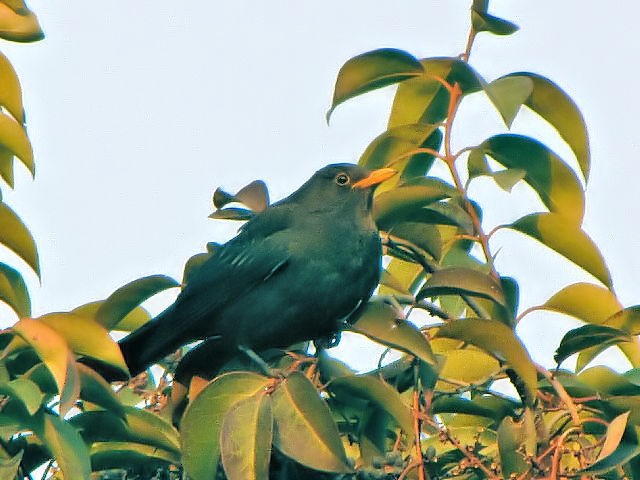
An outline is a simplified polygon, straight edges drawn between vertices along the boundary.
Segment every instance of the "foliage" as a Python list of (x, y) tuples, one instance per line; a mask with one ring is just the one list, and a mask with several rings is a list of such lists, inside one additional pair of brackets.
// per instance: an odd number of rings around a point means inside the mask
[[(73, 311), (30, 318), (29, 297), (19, 271), (1, 263), (0, 297), (21, 319), (0, 335), (0, 479), (23, 478), (42, 464), (47, 466), (42, 478), (262, 479), (487, 478), (639, 478), (640, 368), (640, 307), (623, 308), (612, 290), (612, 280), (601, 253), (581, 227), (591, 160), (585, 123), (572, 99), (551, 80), (530, 72), (516, 72), (487, 82), (468, 62), (477, 33), (511, 35), (518, 27), (487, 12), (488, 1), (474, 0), (471, 12), (471, 28), (465, 52), (459, 57), (417, 59), (407, 52), (388, 48), (365, 53), (347, 61), (339, 72), (329, 115), (342, 103), (377, 88), (398, 84), (386, 131), (373, 140), (359, 160), (370, 169), (391, 166), (400, 173), (377, 188), (375, 211), (388, 261), (379, 289), (352, 330), (402, 353), (400, 359), (359, 375), (321, 350), (309, 357), (306, 345), (261, 354), (275, 370), (271, 377), (241, 356), (213, 380), (195, 377), (185, 386), (171, 380), (186, 347), (164, 361), (156, 381), (148, 371), (128, 382), (111, 385), (77, 358), (86, 357), (126, 372), (127, 368), (109, 331), (133, 331), (151, 318), (139, 304), (159, 291), (179, 285), (164, 275), (144, 278), (120, 288), (102, 302), (83, 305)], [(498, 229), (510, 229), (533, 238), (593, 275), (593, 283), (577, 283), (563, 288), (542, 305), (520, 309), (518, 282), (495, 271), (492, 238)], [(503, 133), (456, 152), (451, 149), (451, 134), (458, 109), (468, 95), (487, 95), (509, 128), (523, 106), (545, 119), (573, 151), (578, 170), (533, 137)], [(14, 155), (33, 173), (33, 157), (25, 132), (19, 83), (8, 61), (0, 56), (0, 176), (12, 188)], [(539, 196), (541, 210), (487, 232), (482, 225), (482, 208), (467, 195), (468, 185), (480, 176), (489, 176), (506, 192), (522, 181)], [(556, 351), (557, 370), (551, 372), (533, 362), (514, 329), (529, 312), (542, 309), (576, 317), (586, 324), (567, 333)], [(265, 184), (255, 181), (234, 195), (216, 190), (212, 218), (245, 220), (269, 204)], [(0, 0), (0, 38), (30, 42), (42, 36), (34, 16), (21, 1)], [(0, 240), (38, 273), (37, 252), (27, 228), (7, 205), (0, 205)], [(634, 368), (621, 374), (604, 367), (586, 368), (595, 355), (612, 346), (619, 347)], [(187, 261), (183, 282), (209, 255), (216, 255), (217, 245)], [(494, 386), (503, 379), (512, 383), (519, 395), (512, 398), (499, 393)], [(577, 353), (576, 371), (559, 369), (561, 362)], [(442, 178), (432, 174), (434, 163), (446, 165), (449, 175)]]

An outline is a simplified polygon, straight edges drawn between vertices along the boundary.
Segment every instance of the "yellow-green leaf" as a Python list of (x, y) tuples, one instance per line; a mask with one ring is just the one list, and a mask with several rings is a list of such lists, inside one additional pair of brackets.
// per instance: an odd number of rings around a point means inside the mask
[(200, 393), (189, 405), (181, 421), (181, 442), (182, 462), (186, 472), (194, 480), (209, 480), (215, 476), (219, 460), (220, 444), (220, 433), (225, 415), (237, 403), (266, 389), (272, 380), (266, 377), (250, 372), (232, 372), (219, 376), (206, 386)]
[(445, 380), (437, 382), (436, 388), (439, 390), (450, 391), (454, 391), (460, 387), (457, 385), (446, 382), (447, 379), (468, 384), (481, 384), (500, 371), (500, 363), (493, 357), (484, 352), (473, 349), (460, 349), (450, 351), (444, 356), (445, 361), (439, 375), (439, 377)]
[(294, 372), (281, 383), (273, 394), (273, 415), (275, 423), (274, 436), (274, 445), (284, 454), (302, 464), (314, 469), (328, 472), (343, 473), (351, 472), (339, 433), (328, 406), (320, 397), (318, 392), (308, 379), (301, 372)]
[(506, 302), (500, 284), (495, 281), (490, 275), (469, 268), (455, 267), (447, 268), (433, 272), (416, 297), (421, 298), (443, 295), (462, 295), (477, 296), (492, 300), (502, 306), (506, 306)]
[[(151, 316), (147, 310), (140, 306), (138, 306), (131, 311), (117, 324), (112, 328), (113, 330), (128, 331), (132, 331), (137, 329), (151, 320)], [(71, 312), (79, 315), (91, 317), (95, 319), (95, 315), (103, 304), (105, 301), (94, 301), (75, 308)]]
[(24, 124), (24, 113), (22, 101), (22, 92), (18, 77), (13, 67), (9, 61), (4, 55), (0, 53), (0, 103), (20, 124)]
[[(0, 242), (17, 254), (21, 258), (31, 267), (38, 276), (40, 275), (39, 260), (35, 242), (28, 229), (14, 211), (5, 204), (0, 204)], [(0, 121), (0, 133), (2, 128)]]
[(156, 294), (168, 288), (178, 287), (179, 283), (167, 276), (163, 275), (152, 275), (135, 280), (119, 288), (106, 299), (95, 314), (96, 321), (106, 328), (111, 329), (117, 325), (132, 311), (144, 301)]
[(622, 439), (623, 434), (626, 428), (630, 412), (628, 411), (619, 415), (611, 421), (608, 425), (604, 443), (596, 461), (597, 462), (612, 454), (618, 447)]
[(524, 77), (530, 79), (533, 83), (533, 92), (524, 104), (551, 124), (574, 152), (584, 178), (588, 181), (590, 168), (590, 153), (587, 129), (583, 116), (575, 103), (560, 87), (545, 77), (529, 72), (519, 72), (508, 75), (514, 77)]
[(220, 436), (220, 448), (224, 470), (228, 480), (268, 480), (273, 428), (273, 417), (271, 405), (271, 397), (263, 392), (258, 393), (235, 404), (225, 415)]
[(543, 308), (554, 310), (577, 318), (587, 323), (596, 324), (601, 324), (608, 318), (624, 308), (612, 291), (597, 285), (586, 283), (575, 283), (564, 288), (555, 294), (544, 303)]
[(17, 314), (21, 318), (31, 316), (31, 306), (29, 294), (25, 283), (21, 275), (18, 271), (3, 263), (0, 263), (0, 300), (8, 304)]
[(436, 361), (427, 339), (415, 326), (404, 319), (400, 318), (394, 308), (381, 302), (370, 301), (361, 315), (351, 329), (387, 346), (401, 350), (413, 355), (430, 364), (435, 365)]
[(533, 214), (523, 217), (507, 227), (521, 232), (539, 241), (590, 273), (607, 287), (612, 288), (612, 279), (603, 257), (595, 244), (579, 226), (569, 223), (564, 216), (554, 213)]
[[(0, 145), (20, 159), (34, 177), (35, 173), (35, 168), (32, 147), (25, 130), (23, 126), (14, 119), (6, 114), (0, 113)], [(0, 4), (0, 9), (2, 8)]]
[(40, 409), (44, 395), (35, 383), (27, 378), (20, 377), (7, 382), (0, 382), (0, 394), (19, 401), (29, 415), (33, 415)]
[(4, 479), (9, 480), (17, 478), (17, 473), (25, 450), (21, 450), (21, 451), (11, 458), (5, 459), (4, 458), (0, 459), (0, 479)]
[(484, 86), (487, 95), (497, 109), (503, 119), (506, 126), (511, 129), (512, 123), (519, 111), (521, 106), (529, 97), (533, 90), (533, 83), (528, 77), (502, 77)]
[(92, 357), (119, 369), (128, 374), (128, 370), (120, 349), (117, 344), (109, 335), (106, 329), (92, 318), (74, 313), (51, 313), (38, 318), (39, 321), (49, 326), (65, 339), (70, 348), (77, 354)]
[(90, 402), (114, 413), (121, 417), (124, 417), (124, 409), (110, 385), (98, 374), (90, 368), (77, 362), (76, 367), (79, 374), (81, 387), (79, 396), (83, 401)]
[(25, 2), (21, 2), (21, 8), (12, 8), (5, 3), (0, 3), (0, 38), (17, 42), (32, 42), (40, 40), (44, 38), (44, 34), (34, 13), (26, 8)]
[(512, 134), (500, 134), (485, 140), (478, 148), (481, 152), (490, 156), (505, 167), (521, 169), (527, 171), (524, 179), (536, 192), (544, 204), (550, 211), (563, 215), (568, 221), (580, 225), (584, 212), (584, 192), (574, 172), (566, 165), (562, 159), (541, 143), (529, 137)]
[(535, 367), (530, 358), (528, 353), (512, 329), (508, 327), (499, 321), (475, 318), (470, 318), (450, 321), (439, 328), (436, 336), (463, 340), (476, 346), (489, 353), (501, 361), (506, 362), (513, 369), (523, 382), (526, 389), (528, 398), (522, 400), (526, 402), (535, 399), (537, 388), (537, 376)]
[(348, 99), (375, 89), (403, 81), (421, 74), (423, 69), (419, 61), (405, 51), (389, 48), (384, 48), (364, 53), (348, 60), (340, 69), (336, 82), (331, 109), (327, 114), (327, 120), (338, 105)]

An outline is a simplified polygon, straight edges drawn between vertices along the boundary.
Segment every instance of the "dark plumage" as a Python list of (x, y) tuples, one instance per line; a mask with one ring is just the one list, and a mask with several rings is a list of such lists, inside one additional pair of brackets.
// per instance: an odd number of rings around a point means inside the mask
[(228, 242), (196, 271), (174, 303), (150, 322), (120, 341), (122, 353), (133, 376), (186, 343), (208, 338), (200, 348), (199, 369), (205, 362), (211, 369), (218, 368), (244, 347), (258, 351), (273, 347), (284, 347), (302, 341), (330, 336), (338, 331), (342, 323), (363, 303), (367, 301), (378, 282), (380, 274), (381, 243), (372, 215), (373, 190), (377, 184), (393, 175), (393, 169), (383, 169), (372, 172), (352, 164), (335, 164), (323, 168), (289, 197), (270, 206), (242, 226), (237, 236)]

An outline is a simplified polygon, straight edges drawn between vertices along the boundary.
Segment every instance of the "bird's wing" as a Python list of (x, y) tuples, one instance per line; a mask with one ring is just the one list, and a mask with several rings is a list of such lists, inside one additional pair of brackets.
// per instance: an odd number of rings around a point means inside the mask
[(287, 242), (282, 240), (289, 223), (289, 217), (287, 209), (266, 209), (244, 225), (239, 235), (230, 241), (217, 253), (200, 266), (176, 300), (176, 314), (180, 316), (181, 328), (188, 328), (188, 324), (197, 324), (203, 317), (212, 315), (220, 308), (237, 298), (245, 294), (259, 284), (267, 280), (277, 272), (285, 268), (290, 256)]

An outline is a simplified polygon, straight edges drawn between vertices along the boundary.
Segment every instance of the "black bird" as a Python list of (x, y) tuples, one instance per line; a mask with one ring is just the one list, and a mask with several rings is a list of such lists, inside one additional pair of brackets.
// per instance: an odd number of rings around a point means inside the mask
[(237, 236), (228, 242), (195, 272), (173, 304), (151, 321), (119, 342), (131, 374), (135, 375), (185, 344), (198, 340), (205, 340), (198, 362), (220, 366), (242, 350), (260, 350), (291, 345), (298, 342), (327, 337), (338, 332), (341, 326), (371, 295), (379, 280), (381, 265), (381, 241), (372, 215), (373, 193), (376, 185), (391, 177), (396, 171), (387, 168), (371, 171), (353, 164), (333, 164), (320, 169), (303, 185), (287, 198), (270, 206), (243, 225)]

